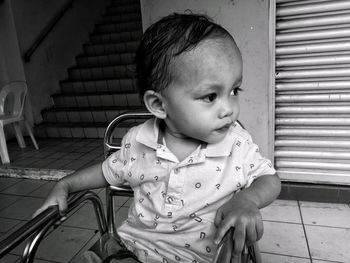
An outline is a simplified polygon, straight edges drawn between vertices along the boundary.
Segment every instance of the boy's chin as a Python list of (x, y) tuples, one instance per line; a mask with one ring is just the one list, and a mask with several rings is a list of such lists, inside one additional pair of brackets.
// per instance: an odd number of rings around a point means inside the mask
[(213, 144), (221, 142), (225, 137), (226, 137), (227, 133), (223, 134), (219, 134), (211, 136), (201, 141), (207, 142), (205, 143), (209, 144)]

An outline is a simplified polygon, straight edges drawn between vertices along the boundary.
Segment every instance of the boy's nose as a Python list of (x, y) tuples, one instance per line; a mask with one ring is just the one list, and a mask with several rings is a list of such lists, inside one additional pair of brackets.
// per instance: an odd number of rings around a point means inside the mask
[(234, 108), (232, 104), (230, 103), (223, 103), (221, 109), (220, 108), (219, 118), (223, 118), (231, 116), (233, 114)]

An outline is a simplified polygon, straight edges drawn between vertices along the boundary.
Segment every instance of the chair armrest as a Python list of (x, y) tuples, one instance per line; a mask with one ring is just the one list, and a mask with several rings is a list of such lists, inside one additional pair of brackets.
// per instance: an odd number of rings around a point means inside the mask
[[(51, 206), (34, 218), (30, 220), (17, 230), (0, 242), (0, 258), (4, 257), (8, 253), (26, 239), (30, 237), (22, 257), (32, 258), (30, 260), (24, 262), (32, 262), (37, 248), (42, 238), (50, 228), (60, 223), (61, 216), (60, 215), (57, 206)], [(101, 235), (107, 232), (107, 226), (102, 203), (98, 195), (90, 191), (82, 191), (84, 192), (79, 192), (72, 195), (68, 198), (68, 208), (67, 212), (68, 214), (83, 202), (88, 200), (93, 203)]]

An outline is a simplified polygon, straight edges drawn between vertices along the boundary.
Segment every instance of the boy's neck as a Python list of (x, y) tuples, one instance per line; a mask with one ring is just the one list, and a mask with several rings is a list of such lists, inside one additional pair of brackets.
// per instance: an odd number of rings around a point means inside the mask
[(165, 126), (163, 131), (165, 141), (168, 148), (178, 159), (180, 162), (189, 156), (201, 143), (201, 142), (195, 139), (186, 136), (182, 134), (171, 131), (166, 125), (163, 126)]

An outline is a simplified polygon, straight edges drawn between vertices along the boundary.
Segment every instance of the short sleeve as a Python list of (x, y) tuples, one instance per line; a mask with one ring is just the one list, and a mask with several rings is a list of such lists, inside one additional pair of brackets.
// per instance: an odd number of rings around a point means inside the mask
[(102, 164), (102, 168), (103, 174), (105, 178), (109, 184), (114, 186), (123, 184), (125, 182), (124, 177), (127, 172), (129, 165), (130, 147), (129, 148), (130, 142), (130, 132), (123, 137), (120, 150), (117, 151), (110, 155)]
[(265, 158), (261, 155), (258, 147), (252, 140), (250, 136), (243, 145), (242, 154), (242, 158), (243, 166), (246, 182), (245, 187), (249, 187), (254, 180), (259, 177), (263, 175), (272, 175), (276, 173), (276, 172), (270, 160)]

